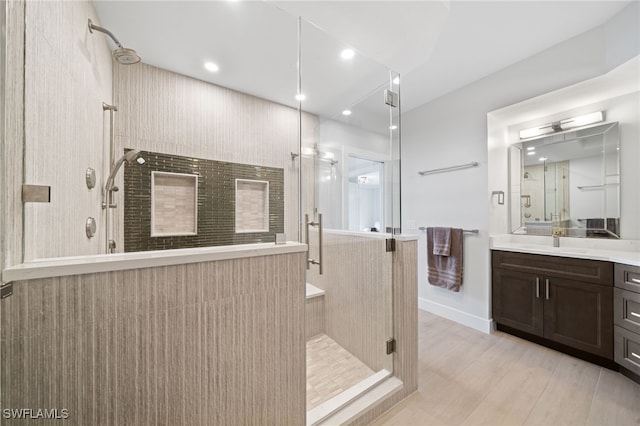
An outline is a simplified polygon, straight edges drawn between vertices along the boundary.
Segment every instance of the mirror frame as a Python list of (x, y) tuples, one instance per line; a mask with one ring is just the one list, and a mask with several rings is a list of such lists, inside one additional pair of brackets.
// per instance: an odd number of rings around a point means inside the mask
[[(611, 238), (620, 239), (621, 202), (620, 197), (621, 172), (620, 167), (620, 131), (618, 122), (606, 122), (583, 127), (522, 140), (514, 143), (508, 147), (509, 175), (510, 232), (514, 234), (529, 235), (557, 235), (565, 237), (596, 238)], [(603, 164), (601, 182), (602, 192), (602, 218), (602, 226), (587, 228), (562, 226), (562, 221), (544, 221), (544, 223), (550, 222), (550, 233), (548, 227), (537, 232), (529, 232), (522, 220), (522, 208), (521, 195), (524, 164), (527, 143), (535, 141), (539, 145), (551, 145), (587, 137), (599, 135), (606, 137), (607, 134), (613, 134), (615, 138), (616, 156), (614, 166), (617, 173), (607, 175), (605, 142), (603, 139), (602, 160)], [(607, 205), (612, 193), (615, 194), (615, 209), (618, 213), (617, 217), (607, 217)], [(579, 220), (570, 216), (566, 220), (573, 221)], [(617, 220), (615, 226), (609, 221)], [(585, 235), (580, 235), (583, 230)]]

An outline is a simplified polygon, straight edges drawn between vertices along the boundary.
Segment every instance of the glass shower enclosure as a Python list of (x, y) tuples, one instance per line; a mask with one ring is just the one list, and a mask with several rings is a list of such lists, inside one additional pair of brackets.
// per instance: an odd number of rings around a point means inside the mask
[(339, 408), (342, 402), (354, 397), (356, 387), (370, 389), (392, 375), (393, 362), (392, 297), (392, 240), (395, 233), (399, 233), (399, 203), (400, 83), (398, 75), (343, 41), (334, 38), (309, 22), (300, 20), (300, 81), (298, 95), (301, 113), (301, 144), (300, 151), (301, 187), (301, 237), (309, 246), (307, 281), (307, 390), (308, 425), (320, 420), (326, 412)]

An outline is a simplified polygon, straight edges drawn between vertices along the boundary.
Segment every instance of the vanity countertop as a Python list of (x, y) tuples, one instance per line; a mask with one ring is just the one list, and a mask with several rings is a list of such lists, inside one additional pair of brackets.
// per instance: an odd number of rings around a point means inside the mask
[(490, 249), (495, 250), (508, 251), (566, 257), (608, 261), (629, 265), (640, 266), (640, 241), (634, 240), (610, 240), (579, 238), (560, 237), (560, 247), (553, 247), (553, 237), (547, 236), (519, 235), (506, 234), (490, 236)]

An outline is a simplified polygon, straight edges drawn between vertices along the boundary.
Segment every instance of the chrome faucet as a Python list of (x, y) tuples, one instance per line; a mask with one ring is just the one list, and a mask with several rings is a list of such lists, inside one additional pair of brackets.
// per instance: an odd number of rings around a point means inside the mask
[(560, 240), (558, 235), (553, 235), (553, 247), (560, 247)]

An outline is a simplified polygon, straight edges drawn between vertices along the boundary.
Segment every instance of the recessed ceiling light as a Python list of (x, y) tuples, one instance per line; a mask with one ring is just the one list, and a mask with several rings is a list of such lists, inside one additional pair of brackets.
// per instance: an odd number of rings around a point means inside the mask
[(299, 101), (304, 101), (306, 99), (306, 95), (305, 95), (301, 93), (295, 95), (295, 99)]
[(544, 157), (540, 157), (539, 160), (540, 161), (545, 161), (549, 158)]
[(206, 62), (204, 65), (205, 69), (206, 69), (211, 72), (215, 72), (219, 71), (219, 66), (216, 64), (212, 62)]
[(341, 55), (342, 59), (349, 60), (347, 59), (352, 59), (355, 55), (355, 54), (354, 50), (350, 49), (344, 49), (343, 51), (342, 49)]
[(535, 150), (535, 147), (527, 147), (528, 152), (529, 151), (531, 151)]
[(530, 156), (532, 155), (535, 155), (536, 153), (535, 151), (531, 151), (526, 154)]
[(346, 116), (349, 116), (353, 113), (349, 110), (345, 110), (341, 112), (343, 113), (342, 114)]
[(398, 76), (396, 77), (392, 80), (393, 84), (399, 85), (400, 83), (400, 77)]
[(397, 125), (393, 125), (389, 127), (391, 130), (395, 130), (397, 129)]

